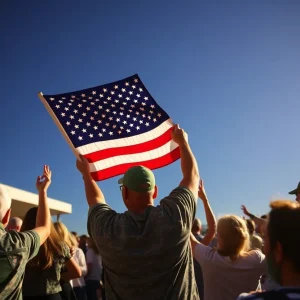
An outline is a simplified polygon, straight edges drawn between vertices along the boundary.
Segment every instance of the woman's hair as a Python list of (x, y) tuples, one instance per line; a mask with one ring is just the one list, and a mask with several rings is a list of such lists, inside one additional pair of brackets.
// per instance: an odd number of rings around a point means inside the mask
[(70, 234), (66, 226), (61, 222), (56, 222), (53, 224), (55, 229), (57, 233), (61, 239), (69, 248), (72, 247), (72, 243), (70, 239)]
[(250, 219), (246, 219), (246, 223), (250, 237), (251, 236), (254, 234), (255, 230), (255, 223), (254, 221)]
[(73, 233), (70, 233), (69, 236), (70, 241), (71, 245), (71, 247), (76, 247), (77, 249), (78, 245), (78, 241), (76, 237)]
[(218, 222), (217, 229), (218, 236), (222, 241), (221, 249), (219, 244), (218, 252), (223, 256), (228, 256), (232, 257), (240, 254), (245, 251), (248, 251), (250, 247), (249, 236), (248, 230), (245, 221), (241, 218), (237, 216), (233, 215), (223, 216)]
[(95, 253), (95, 254), (99, 255), (100, 254), (99, 251), (96, 246), (93, 240), (91, 240), (93, 239), (89, 237), (88, 240), (88, 248), (92, 249)]
[[(62, 242), (53, 226), (52, 222), (51, 224), (50, 235), (44, 243), (40, 247), (38, 254), (32, 259), (28, 262), (27, 266), (31, 267), (36, 266), (40, 267), (42, 269), (46, 269), (51, 267), (55, 256), (64, 256), (63, 246)], [(21, 229), (22, 233), (24, 231), (32, 230), (36, 227), (37, 207), (33, 207), (27, 211), (26, 215), (25, 215)]]

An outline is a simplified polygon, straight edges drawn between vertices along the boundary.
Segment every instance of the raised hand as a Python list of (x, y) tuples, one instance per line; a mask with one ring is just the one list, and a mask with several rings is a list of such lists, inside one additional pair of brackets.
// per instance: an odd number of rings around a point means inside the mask
[(188, 136), (186, 132), (182, 129), (180, 128), (178, 124), (176, 124), (173, 129), (172, 133), (172, 137), (173, 141), (179, 145), (181, 145), (185, 143), (188, 143)]
[(36, 183), (36, 187), (39, 192), (43, 191), (47, 191), (47, 190), (51, 183), (51, 179), (52, 173), (49, 167), (50, 166), (45, 165), (43, 170), (43, 174), (42, 176), (38, 176), (37, 179)]
[(204, 183), (203, 179), (200, 179), (198, 194), (198, 197), (202, 200), (204, 201), (208, 199), (207, 198), (206, 192), (204, 187)]
[(250, 213), (244, 205), (242, 205), (241, 208), (243, 212), (246, 216), (250, 216)]
[(77, 168), (82, 174), (83, 175), (89, 175), (90, 173), (89, 161), (82, 155), (80, 155), (80, 159), (77, 159), (76, 164)]

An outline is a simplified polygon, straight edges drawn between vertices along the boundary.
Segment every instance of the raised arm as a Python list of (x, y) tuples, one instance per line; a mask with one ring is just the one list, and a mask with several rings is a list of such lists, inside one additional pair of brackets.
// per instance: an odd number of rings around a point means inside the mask
[(50, 235), (51, 217), (47, 199), (47, 190), (51, 183), (51, 171), (48, 166), (44, 165), (44, 171), (42, 176), (38, 176), (36, 183), (36, 187), (38, 191), (39, 195), (39, 201), (37, 214), (36, 221), (36, 227), (33, 231), (37, 232), (40, 238), (40, 244), (43, 244), (49, 236)]
[(98, 203), (105, 204), (105, 199), (103, 194), (101, 190), (97, 184), (93, 179), (90, 173), (89, 163), (87, 159), (84, 156), (80, 155), (80, 160), (78, 159), (76, 163), (78, 169), (81, 173), (83, 177), (85, 188), (86, 196), (89, 207), (91, 207)]
[(181, 158), (181, 166), (183, 177), (182, 182), (181, 180), (180, 186), (188, 188), (194, 195), (196, 200), (198, 195), (198, 190), (199, 174), (197, 162), (193, 154), (188, 142), (188, 137), (185, 131), (178, 126), (180, 125), (175, 125), (172, 134), (173, 141), (179, 145), (180, 152)]
[(244, 214), (249, 217), (254, 221), (256, 225), (260, 227), (261, 226), (262, 226), (266, 224), (266, 220), (264, 219), (262, 219), (250, 213), (244, 205), (243, 204), (241, 208)]
[(202, 244), (207, 245), (209, 244), (215, 235), (216, 231), (216, 222), (215, 217), (210, 206), (205, 190), (203, 181), (201, 178), (200, 182), (198, 194), (199, 198), (202, 200), (205, 212), (208, 228), (208, 230), (205, 236), (201, 241)]

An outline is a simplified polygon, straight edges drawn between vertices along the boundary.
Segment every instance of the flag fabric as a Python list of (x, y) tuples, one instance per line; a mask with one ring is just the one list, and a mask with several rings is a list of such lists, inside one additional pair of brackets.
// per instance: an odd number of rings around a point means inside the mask
[(165, 166), (177, 160), (180, 156), (178, 145), (172, 141), (171, 134), (173, 124), (169, 116), (156, 102), (147, 90), (137, 74), (125, 79), (96, 87), (73, 92), (55, 95), (40, 95), (41, 99), (52, 117), (76, 154), (82, 154), (89, 160), (92, 178), (96, 180), (102, 180), (122, 174), (130, 167), (140, 165), (153, 169)]

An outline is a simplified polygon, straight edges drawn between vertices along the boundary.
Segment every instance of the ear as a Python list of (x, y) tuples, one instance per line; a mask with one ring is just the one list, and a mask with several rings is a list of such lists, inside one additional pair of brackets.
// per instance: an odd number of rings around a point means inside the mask
[(9, 221), (11, 213), (11, 209), (8, 209), (2, 220), (2, 225), (3, 223), (4, 227), (6, 227)]
[(153, 199), (156, 199), (158, 195), (158, 188), (155, 184), (154, 190)]
[(282, 262), (283, 258), (283, 249), (281, 244), (277, 241), (276, 244), (275, 248), (273, 253), (274, 253), (275, 262), (278, 264), (280, 264)]

